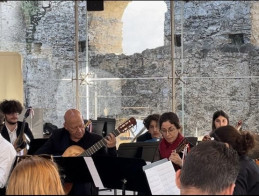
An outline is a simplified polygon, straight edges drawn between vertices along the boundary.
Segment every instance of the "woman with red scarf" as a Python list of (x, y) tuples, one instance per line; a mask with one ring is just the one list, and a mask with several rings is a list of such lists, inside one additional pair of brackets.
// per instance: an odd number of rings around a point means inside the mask
[(182, 167), (183, 161), (182, 162), (184, 152), (180, 151), (179, 153), (178, 151), (180, 146), (181, 146), (185, 147), (183, 148), (186, 153), (188, 152), (190, 148), (190, 144), (189, 143), (180, 132), (181, 130), (180, 122), (178, 117), (175, 113), (171, 112), (166, 112), (161, 115), (159, 122), (160, 130), (163, 137), (159, 145), (159, 151), (161, 160), (162, 159), (166, 158), (172, 161), (174, 167), (176, 171)]

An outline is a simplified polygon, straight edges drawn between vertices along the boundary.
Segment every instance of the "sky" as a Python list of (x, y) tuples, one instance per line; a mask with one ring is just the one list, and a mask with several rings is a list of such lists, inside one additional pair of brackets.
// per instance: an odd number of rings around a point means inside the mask
[(128, 6), (125, 10), (124, 14), (122, 18), (123, 26), (123, 54), (130, 55), (136, 53), (140, 53), (144, 50), (148, 48), (150, 49), (165, 45), (164, 44), (164, 25), (165, 13), (167, 9), (164, 1), (133, 1), (128, 4)]

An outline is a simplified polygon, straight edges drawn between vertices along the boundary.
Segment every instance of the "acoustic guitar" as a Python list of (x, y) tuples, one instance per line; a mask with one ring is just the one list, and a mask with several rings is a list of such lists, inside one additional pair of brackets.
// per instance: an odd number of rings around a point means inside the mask
[[(106, 142), (105, 141), (106, 137), (103, 138), (92, 146), (86, 150), (79, 146), (75, 145), (73, 145), (67, 148), (63, 154), (62, 156), (65, 157), (69, 157), (80, 156), (89, 157), (93, 155), (96, 152), (101, 149), (101, 148), (106, 146)], [(115, 131), (111, 132), (115, 137), (119, 135), (120, 133), (124, 133), (125, 132), (131, 128), (136, 125), (136, 119), (132, 117), (126, 121), (118, 127)], [(73, 184), (71, 183), (65, 183), (64, 186), (64, 190), (67, 194), (71, 191)]]
[(15, 150), (18, 152), (22, 151), (23, 149), (25, 150), (24, 154), (27, 154), (27, 150), (26, 147), (28, 143), (28, 142), (24, 134), (24, 130), (27, 117), (30, 115), (30, 112), (32, 108), (30, 106), (25, 113), (24, 116), (21, 129), (19, 136), (18, 136), (13, 145), (14, 145)]
[(183, 151), (187, 144), (188, 146), (189, 142), (187, 139), (188, 138), (184, 138), (181, 142), (177, 147), (175, 150), (175, 152), (179, 154), (179, 153), (183, 152)]

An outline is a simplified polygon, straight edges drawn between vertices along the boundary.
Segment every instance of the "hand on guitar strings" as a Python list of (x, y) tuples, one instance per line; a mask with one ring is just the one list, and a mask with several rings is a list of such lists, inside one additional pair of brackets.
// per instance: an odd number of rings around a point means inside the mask
[(116, 140), (115, 136), (111, 133), (108, 134), (110, 135), (107, 135), (104, 139), (106, 143), (107, 147), (108, 148), (112, 148), (116, 146)]
[(180, 165), (178, 166), (182, 167), (182, 160), (178, 153), (174, 152), (176, 151), (174, 149), (169, 157), (169, 160), (177, 165)]
[(212, 140), (212, 139), (209, 135), (205, 135), (202, 139), (202, 141), (207, 141)]

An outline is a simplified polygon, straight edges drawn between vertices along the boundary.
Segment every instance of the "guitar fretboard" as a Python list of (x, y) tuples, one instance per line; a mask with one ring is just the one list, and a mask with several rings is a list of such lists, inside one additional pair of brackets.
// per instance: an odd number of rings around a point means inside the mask
[[(89, 148), (81, 154), (79, 155), (82, 156), (90, 156), (92, 155), (100, 149), (105, 146), (106, 146), (106, 142), (105, 141), (106, 137), (105, 137)], [(116, 129), (115, 131), (111, 132), (116, 138), (120, 133), (120, 131)]]

